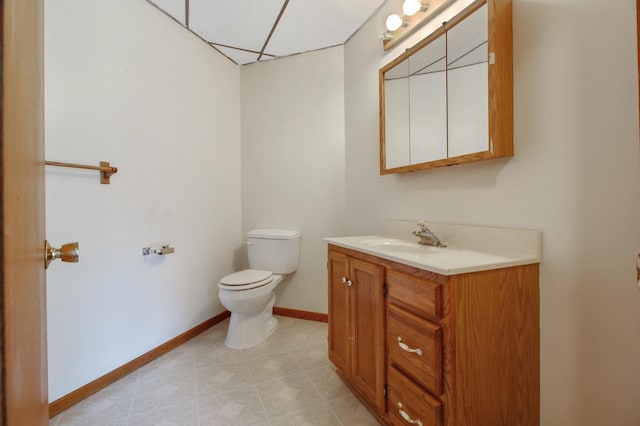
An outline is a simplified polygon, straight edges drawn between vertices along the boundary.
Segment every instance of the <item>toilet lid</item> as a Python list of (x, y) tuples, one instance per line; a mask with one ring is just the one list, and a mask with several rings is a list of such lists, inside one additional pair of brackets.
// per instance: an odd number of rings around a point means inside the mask
[(244, 290), (259, 287), (272, 281), (273, 275), (271, 271), (247, 269), (224, 276), (219, 283), (219, 287), (230, 290)]

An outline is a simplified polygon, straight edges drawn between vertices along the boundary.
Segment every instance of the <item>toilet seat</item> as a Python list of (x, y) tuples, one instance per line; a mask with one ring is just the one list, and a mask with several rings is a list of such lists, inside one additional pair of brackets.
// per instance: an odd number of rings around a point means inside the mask
[(273, 279), (273, 273), (270, 271), (248, 269), (230, 274), (223, 277), (218, 285), (220, 289), (235, 291), (247, 290), (263, 286), (270, 283)]

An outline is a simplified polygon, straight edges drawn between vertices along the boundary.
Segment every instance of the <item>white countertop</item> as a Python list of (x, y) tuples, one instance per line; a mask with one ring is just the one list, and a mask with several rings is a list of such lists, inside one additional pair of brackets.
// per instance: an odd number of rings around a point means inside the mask
[(419, 245), (416, 238), (408, 233), (410, 238), (397, 238), (373, 235), (324, 238), (328, 243), (361, 252), (443, 275), (452, 275), (537, 263), (541, 262), (541, 236), (540, 231), (506, 228), (481, 227), (462, 225), (430, 224), (431, 229), (449, 247), (441, 248)]

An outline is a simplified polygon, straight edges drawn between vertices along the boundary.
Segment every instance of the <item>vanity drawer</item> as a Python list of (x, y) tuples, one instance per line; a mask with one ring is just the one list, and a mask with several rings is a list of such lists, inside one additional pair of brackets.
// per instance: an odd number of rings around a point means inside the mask
[(405, 426), (409, 424), (421, 424), (424, 426), (442, 426), (443, 422), (443, 410), (442, 403), (418, 386), (396, 369), (392, 367), (388, 371), (388, 402), (387, 411), (390, 424), (396, 426)]
[(388, 294), (389, 300), (398, 305), (421, 316), (441, 318), (442, 314), (442, 286), (436, 283), (392, 270), (387, 270), (387, 276)]
[(388, 355), (389, 363), (402, 371), (418, 383), (438, 396), (442, 394), (442, 330), (439, 326), (417, 316), (394, 305), (389, 303), (387, 314), (387, 329)]

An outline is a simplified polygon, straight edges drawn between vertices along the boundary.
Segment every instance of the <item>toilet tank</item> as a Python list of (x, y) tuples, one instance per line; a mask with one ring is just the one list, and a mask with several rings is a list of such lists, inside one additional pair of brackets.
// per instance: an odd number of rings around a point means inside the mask
[(271, 271), (275, 274), (288, 274), (293, 272), (297, 269), (299, 258), (300, 232), (280, 229), (258, 229), (247, 232), (247, 238), (249, 267), (253, 269), (266, 270)]

